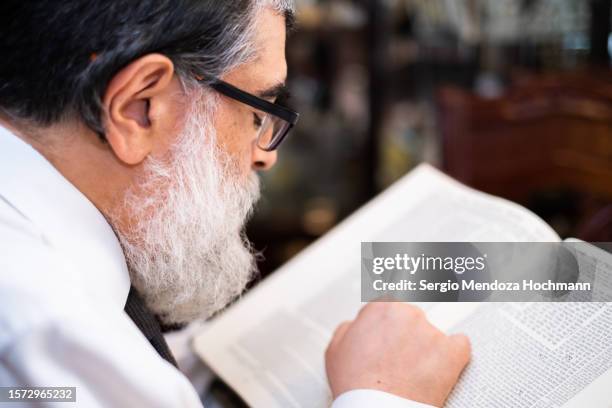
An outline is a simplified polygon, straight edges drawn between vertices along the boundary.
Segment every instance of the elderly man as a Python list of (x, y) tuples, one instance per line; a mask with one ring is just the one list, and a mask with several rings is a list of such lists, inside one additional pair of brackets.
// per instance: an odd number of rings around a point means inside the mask
[[(275, 103), (284, 90), (287, 69), (284, 52), (287, 25), (292, 21), (292, 4), (287, 0), (188, 0), (28, 1), (4, 0), (0, 6), (0, 329), (0, 386), (75, 386), (78, 407), (201, 407), (197, 393), (177, 368), (162, 336), (159, 323), (180, 324), (212, 315), (241, 293), (255, 270), (253, 256), (242, 227), (259, 195), (256, 171), (269, 169), (275, 164), (277, 147), (297, 120), (297, 114)], [(411, 407), (443, 404), (469, 358), (469, 344), (464, 336), (446, 336), (431, 326), (417, 309), (405, 305), (375, 304), (366, 306), (353, 322), (343, 323), (335, 333), (325, 357), (335, 407)]]

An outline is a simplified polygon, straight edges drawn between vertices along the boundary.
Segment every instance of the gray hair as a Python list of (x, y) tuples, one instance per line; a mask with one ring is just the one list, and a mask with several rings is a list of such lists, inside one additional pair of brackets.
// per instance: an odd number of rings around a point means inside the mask
[(216, 52), (205, 55), (198, 53), (185, 53), (174, 59), (180, 74), (185, 80), (189, 80), (194, 72), (206, 74), (211, 77), (221, 77), (239, 66), (251, 61), (258, 51), (254, 43), (257, 18), (260, 12), (266, 8), (270, 8), (289, 19), (288, 26), (292, 24), (294, 9), (294, 0), (256, 0), (251, 2), (250, 6), (240, 18), (233, 21), (227, 26), (223, 37), (219, 38)]
[(0, 13), (0, 89), (0, 112), (35, 125), (48, 125), (70, 116), (79, 118), (103, 138), (105, 132), (102, 123), (102, 99), (109, 82), (119, 70), (141, 56), (157, 52), (168, 56), (174, 62), (178, 77), (186, 81), (195, 74), (207, 78), (221, 76), (251, 59), (256, 51), (253, 43), (255, 24), (258, 14), (264, 7), (270, 7), (286, 17), (288, 24), (293, 20), (294, 5), (292, 0), (109, 0), (102, 2), (92, 2), (88, 0), (62, 0), (39, 2), (16, 0), (2, 0), (11, 13)]

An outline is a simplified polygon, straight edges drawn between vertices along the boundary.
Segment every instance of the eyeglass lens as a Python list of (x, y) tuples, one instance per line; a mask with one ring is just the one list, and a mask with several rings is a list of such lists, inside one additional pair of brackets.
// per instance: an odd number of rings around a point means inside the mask
[(270, 148), (276, 144), (278, 140), (284, 136), (289, 125), (289, 123), (282, 119), (267, 113), (263, 118), (257, 141), (258, 147), (265, 150)]

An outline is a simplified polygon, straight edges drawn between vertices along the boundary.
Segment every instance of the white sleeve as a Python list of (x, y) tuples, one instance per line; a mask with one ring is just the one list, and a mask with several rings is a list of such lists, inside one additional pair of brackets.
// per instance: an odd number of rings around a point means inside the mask
[[(95, 408), (118, 407), (142, 407), (163, 408), (167, 407), (202, 408), (199, 397), (187, 379), (174, 367), (159, 357), (143, 336), (141, 341), (135, 326), (131, 327), (127, 317), (110, 322), (102, 316), (92, 315), (89, 323), (66, 316), (60, 320), (46, 318), (38, 325), (27, 325), (20, 334), (13, 330), (10, 340), (0, 347), (0, 382), (1, 386), (20, 387), (30, 386), (43, 387), (76, 387), (76, 405)], [(49, 404), (49, 406), (63, 407), (65, 403)], [(35, 406), (40, 406), (40, 402), (31, 402)], [(21, 313), (27, 318), (28, 311)], [(24, 407), (32, 406), (26, 403)]]
[(402, 398), (386, 392), (368, 389), (359, 389), (346, 392), (340, 395), (333, 403), (331, 408), (369, 408), (373, 407), (396, 408), (434, 408), (433, 406)]

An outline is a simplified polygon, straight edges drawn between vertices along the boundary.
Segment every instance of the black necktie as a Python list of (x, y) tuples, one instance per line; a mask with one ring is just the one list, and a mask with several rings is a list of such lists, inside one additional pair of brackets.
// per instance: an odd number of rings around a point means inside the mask
[(124, 310), (155, 349), (161, 357), (172, 364), (177, 368), (177, 363), (168, 346), (163, 336), (161, 326), (159, 321), (147, 307), (137, 291), (131, 286)]

